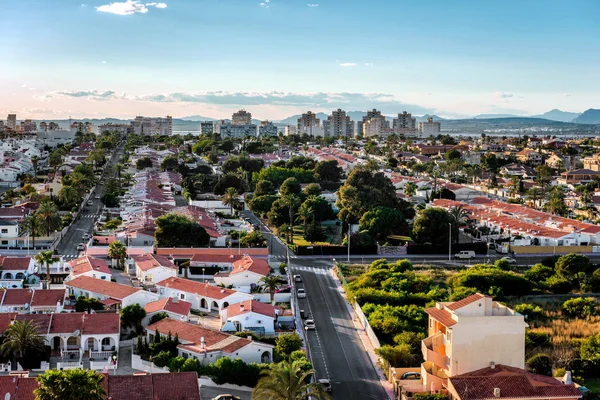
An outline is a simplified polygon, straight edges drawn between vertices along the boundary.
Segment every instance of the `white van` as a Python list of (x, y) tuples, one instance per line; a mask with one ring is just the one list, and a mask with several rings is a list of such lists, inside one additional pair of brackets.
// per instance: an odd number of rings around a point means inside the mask
[(475, 258), (476, 255), (474, 251), (468, 250), (470, 251), (461, 251), (453, 256), (456, 259), (466, 259), (470, 260)]

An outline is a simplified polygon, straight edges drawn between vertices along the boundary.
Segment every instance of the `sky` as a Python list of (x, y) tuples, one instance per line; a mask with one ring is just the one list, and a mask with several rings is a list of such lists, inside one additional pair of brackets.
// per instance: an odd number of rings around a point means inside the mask
[(236, 109), (245, 108), (256, 118), (277, 120), (309, 110), (327, 112), (340, 107), (348, 111), (378, 109), (388, 116), (406, 110), (416, 115), (431, 113), (446, 117), (466, 117), (483, 113), (533, 115), (555, 109), (577, 112), (600, 107), (600, 1), (594, 0), (163, 0), (155, 2), (132, 0), (0, 0), (2, 19), (0, 26), (0, 121), (10, 112), (16, 112), (18, 119), (104, 118), (131, 118), (137, 115), (183, 117), (193, 115), (227, 119)]

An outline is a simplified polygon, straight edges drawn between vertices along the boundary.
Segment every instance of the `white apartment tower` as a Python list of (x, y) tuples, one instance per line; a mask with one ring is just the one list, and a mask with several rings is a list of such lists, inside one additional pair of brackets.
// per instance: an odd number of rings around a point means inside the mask
[(414, 132), (416, 128), (416, 118), (412, 117), (411, 113), (407, 113), (405, 110), (401, 114), (399, 113), (397, 118), (393, 118), (393, 128), (395, 133), (401, 133), (406, 131), (410, 131)]
[(310, 111), (306, 112), (308, 113), (303, 113), (301, 117), (298, 119), (297, 126), (297, 133), (301, 135), (306, 134), (312, 136), (316, 136), (315, 132), (313, 132), (316, 128), (320, 128), (320, 119), (315, 116), (317, 115)]
[(325, 134), (326, 137), (347, 137), (352, 138), (354, 135), (354, 121), (351, 120), (344, 110), (339, 109), (332, 112), (332, 115), (329, 116), (326, 124), (324, 124)]
[(172, 117), (168, 116), (165, 118), (156, 118), (137, 116), (131, 123), (133, 129), (133, 133), (137, 135), (142, 135), (149, 136), (157, 134), (158, 135), (172, 135)]
[(420, 122), (418, 126), (419, 133), (421, 137), (437, 136), (441, 131), (441, 122), (434, 122), (432, 117), (428, 117), (426, 122)]
[(362, 135), (364, 137), (369, 137), (387, 135), (389, 132), (389, 123), (386, 118), (382, 115), (380, 111), (373, 109), (372, 111), (368, 111), (366, 115), (357, 123), (357, 127), (358, 135)]
[(252, 122), (252, 117), (251, 113), (248, 112), (243, 109), (242, 109), (232, 115), (232, 125), (250, 125)]
[(15, 129), (16, 131), (16, 114), (8, 114), (7, 118), (7, 122), (6, 124), (7, 128), (8, 128), (14, 131)]

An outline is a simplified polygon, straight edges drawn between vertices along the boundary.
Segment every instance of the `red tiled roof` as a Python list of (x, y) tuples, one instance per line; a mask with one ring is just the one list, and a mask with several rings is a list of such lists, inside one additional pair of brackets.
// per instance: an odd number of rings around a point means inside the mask
[(33, 296), (31, 306), (33, 307), (37, 307), (56, 306), (59, 301), (61, 305), (64, 304), (65, 294), (66, 296), (66, 290), (62, 289), (51, 289), (49, 290), (35, 290)]
[(80, 313), (62, 313), (53, 315), (50, 329), (50, 333), (71, 333), (79, 330), (80, 334), (115, 334), (120, 332), (120, 316), (116, 313), (98, 313), (94, 314)]
[[(154, 391), (154, 395), (153, 399), (160, 400), (200, 400), (200, 390), (198, 386), (198, 377), (196, 372), (179, 372), (181, 373), (157, 374), (153, 374)], [(113, 396), (113, 400), (116, 400)], [(124, 399), (128, 400), (132, 399)]]
[(10, 325), (12, 320), (14, 319), (17, 314), (18, 313), (0, 313), (0, 333), (6, 331)]
[(83, 275), (65, 283), (66, 286), (74, 287), (107, 296), (116, 299), (121, 300), (141, 290), (141, 289), (104, 280), (94, 278)]
[(229, 305), (226, 309), (227, 317), (231, 317), (252, 312), (267, 316), (273, 318), (275, 317), (275, 307), (271, 305), (266, 303), (262, 303), (255, 300), (248, 300), (240, 303), (233, 304)]
[(490, 296), (485, 296), (481, 294), (477, 293), (474, 294), (469, 296), (459, 301), (454, 302), (445, 306), (448, 310), (454, 311), (472, 303), (473, 303), (486, 297), (491, 298)]
[(111, 275), (111, 272), (107, 264), (104, 260), (87, 256), (83, 256), (69, 262), (69, 266), (72, 268), (74, 277), (90, 271), (96, 271)]
[(1, 269), (4, 271), (13, 270), (27, 270), (29, 266), (31, 261), (31, 257), (2, 257), (0, 260)]
[(207, 283), (202, 283), (193, 281), (186, 279), (174, 277), (170, 277), (160, 282), (156, 283), (156, 286), (169, 288), (189, 293), (192, 293), (205, 296), (214, 299), (223, 299), (233, 294), (237, 293), (237, 291), (216, 286), (211, 285)]
[(5, 289), (4, 298), (1, 305), (18, 305), (31, 304), (33, 293), (33, 289)]
[(194, 254), (190, 261), (193, 262), (212, 263), (210, 262), (217, 263), (232, 263), (239, 260), (243, 258), (243, 255), (225, 254)]
[(107, 306), (111, 306), (116, 304), (120, 304), (121, 302), (122, 301), (110, 298), (105, 298), (107, 299), (99, 300), (99, 304), (100, 303)]
[(444, 326), (448, 327), (452, 326), (458, 322), (453, 320), (449, 311), (445, 310), (441, 310), (435, 307), (431, 307), (431, 308), (424, 309), (426, 313), (433, 318), (444, 325)]
[(241, 259), (233, 262), (233, 268), (229, 275), (241, 273), (248, 271), (253, 272), (260, 275), (266, 276), (270, 274), (271, 269), (266, 260), (252, 257), (248, 256), (245, 256)]
[[(460, 399), (477, 400), (517, 398), (542, 399), (567, 398), (582, 398), (581, 392), (573, 384), (567, 385), (551, 377), (529, 373), (521, 369), (497, 364), (493, 369), (489, 367), (468, 373), (448, 378), (449, 386), (453, 387)], [(493, 392), (496, 388), (500, 390), (500, 396), (496, 397)]]
[(221, 350), (227, 352), (231, 352), (248, 345), (252, 341), (245, 338), (238, 337), (185, 322), (183, 322), (168, 318), (165, 318), (157, 322), (146, 327), (146, 331), (153, 332), (157, 331), (162, 335), (167, 335), (170, 331), (173, 336), (177, 334), (179, 339), (187, 344), (180, 345), (180, 347), (196, 352), (201, 352), (200, 338), (204, 338), (206, 347), (206, 351), (214, 351)]
[(147, 314), (160, 311), (168, 311), (176, 314), (183, 315), (188, 315), (191, 309), (191, 303), (181, 300), (174, 301), (172, 298), (169, 297), (152, 302), (148, 303), (144, 308)]
[(147, 254), (140, 255), (136, 255), (132, 256), (132, 258), (137, 267), (143, 271), (147, 271), (157, 267), (161, 266), (166, 268), (177, 269), (177, 266), (170, 260), (166, 257), (161, 255)]
[(18, 314), (15, 318), (16, 321), (20, 321), (22, 322), (26, 321), (30, 321), (39, 328), (39, 334), (46, 334), (48, 331), (50, 325), (50, 321), (53, 314)]

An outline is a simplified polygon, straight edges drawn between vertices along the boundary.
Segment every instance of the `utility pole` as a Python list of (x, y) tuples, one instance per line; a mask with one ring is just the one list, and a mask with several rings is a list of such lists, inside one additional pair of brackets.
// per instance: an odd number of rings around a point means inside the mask
[(347, 259), (349, 265), (350, 263), (350, 246), (351, 230), (351, 226), (352, 226), (349, 222), (348, 225), (348, 236), (347, 234), (348, 241), (347, 239), (348, 247), (348, 257)]
[(448, 223), (449, 227), (449, 243), (448, 256), (448, 260), (451, 261), (451, 252), (452, 234), (452, 224), (450, 223)]

